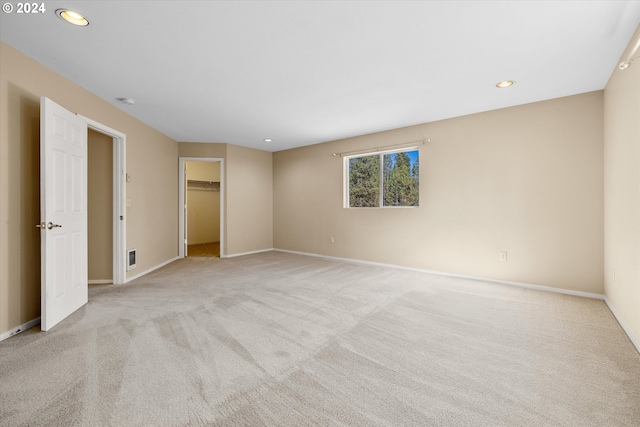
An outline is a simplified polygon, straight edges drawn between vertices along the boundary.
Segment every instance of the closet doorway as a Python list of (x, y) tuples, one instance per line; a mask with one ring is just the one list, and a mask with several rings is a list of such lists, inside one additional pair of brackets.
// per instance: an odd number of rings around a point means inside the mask
[(181, 226), (180, 238), (182, 243), (180, 257), (220, 257), (222, 250), (222, 236), (223, 190), (222, 182), (223, 172), (222, 159), (180, 158), (182, 182), (180, 186), (181, 192), (181, 216), (180, 220)]
[(88, 284), (114, 284), (113, 241), (113, 211), (113, 181), (113, 137), (89, 128), (87, 149), (88, 167), (87, 216), (88, 238)]
[(87, 179), (87, 244), (88, 261), (87, 270), (89, 284), (126, 284), (126, 228), (125, 207), (126, 191), (125, 182), (126, 148), (126, 135), (118, 131), (86, 117), (79, 115), (87, 124), (87, 164), (88, 168)]

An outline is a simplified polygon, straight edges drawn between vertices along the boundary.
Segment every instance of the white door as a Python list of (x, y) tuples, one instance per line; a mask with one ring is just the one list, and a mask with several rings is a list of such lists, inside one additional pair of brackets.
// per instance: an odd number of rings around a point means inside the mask
[(87, 249), (87, 125), (85, 121), (47, 98), (42, 96), (41, 103), (40, 191), (41, 195), (41, 223), (37, 225), (41, 230), (41, 330), (47, 331), (88, 302)]

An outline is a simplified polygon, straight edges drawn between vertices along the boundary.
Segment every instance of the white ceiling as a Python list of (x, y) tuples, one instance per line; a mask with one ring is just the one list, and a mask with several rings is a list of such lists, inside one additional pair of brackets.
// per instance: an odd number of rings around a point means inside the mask
[[(640, 1), (45, 1), (45, 14), (0, 13), (0, 39), (177, 141), (230, 143), (270, 151), (280, 150), (532, 102), (603, 89), (640, 20)], [(54, 14), (57, 8), (72, 8), (88, 16), (91, 25), (83, 29), (63, 22)], [(509, 78), (517, 82), (512, 88), (498, 90), (494, 84)], [(136, 99), (134, 107), (118, 103), (117, 96)]]

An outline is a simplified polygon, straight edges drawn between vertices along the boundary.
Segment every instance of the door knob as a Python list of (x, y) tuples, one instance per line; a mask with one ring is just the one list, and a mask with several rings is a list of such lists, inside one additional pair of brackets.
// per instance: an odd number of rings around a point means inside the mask
[(41, 222), (41, 223), (36, 225), (37, 228), (42, 228), (40, 229), (46, 228), (50, 230), (54, 228), (62, 228), (62, 225), (58, 224), (53, 224), (52, 222), (44, 223), (46, 222)]

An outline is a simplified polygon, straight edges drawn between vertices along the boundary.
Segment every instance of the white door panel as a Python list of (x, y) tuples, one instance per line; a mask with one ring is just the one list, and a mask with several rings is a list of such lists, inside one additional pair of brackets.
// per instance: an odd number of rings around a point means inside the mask
[(41, 330), (47, 331), (82, 306), (88, 302), (87, 254), (87, 125), (85, 121), (47, 98), (41, 98), (41, 214), (41, 263), (42, 273)]

